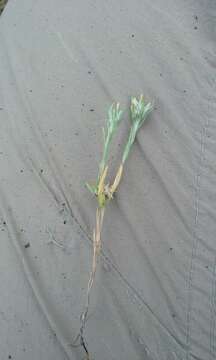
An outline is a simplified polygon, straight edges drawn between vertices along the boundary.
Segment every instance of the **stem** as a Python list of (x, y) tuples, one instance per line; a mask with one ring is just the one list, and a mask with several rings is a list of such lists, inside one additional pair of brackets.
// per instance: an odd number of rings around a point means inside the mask
[(123, 169), (123, 163), (121, 163), (117, 172), (113, 183), (110, 188), (110, 192), (112, 196), (116, 191), (118, 187), (122, 177)]
[(105, 167), (107, 163), (109, 152), (109, 146), (111, 141), (112, 135), (111, 133), (109, 136), (107, 136), (104, 147), (102, 159), (100, 164), (99, 169), (98, 179), (99, 179), (104, 170)]
[(89, 359), (89, 355), (87, 347), (85, 342), (83, 333), (86, 325), (90, 302), (90, 294), (95, 278), (96, 271), (98, 260), (101, 250), (101, 235), (103, 223), (104, 213), (105, 209), (104, 207), (102, 208), (97, 208), (96, 213), (96, 221), (95, 228), (93, 232), (93, 254), (91, 271), (88, 283), (86, 295), (86, 303), (85, 308), (80, 318), (80, 320), (81, 324), (79, 336), (80, 335), (81, 344), (83, 347), (86, 353), (87, 357), (87, 359)]
[(136, 135), (136, 134), (138, 130), (138, 122), (134, 122), (132, 126), (131, 127), (131, 128), (127, 144), (126, 144), (123, 155), (122, 161), (123, 165), (127, 159), (131, 148), (134, 142)]

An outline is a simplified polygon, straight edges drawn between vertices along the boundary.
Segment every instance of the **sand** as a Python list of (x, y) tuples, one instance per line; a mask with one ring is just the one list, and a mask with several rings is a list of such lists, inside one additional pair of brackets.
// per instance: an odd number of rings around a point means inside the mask
[(215, 30), (216, 6), (214, 1), (181, 0), (105, 1), (32, 0), (15, 1), (10, 0), (0, 19), (0, 204), (0, 255), (0, 324), (1, 359), (32, 360), (49, 360), (84, 359), (84, 350), (70, 346), (79, 328), (79, 316), (83, 309), (92, 253), (92, 229), (94, 224), (95, 202), (83, 185), (95, 179), (101, 154), (102, 138), (101, 131), (109, 104), (118, 100), (126, 112), (113, 148), (112, 175), (116, 171), (121, 150), (129, 129), (128, 110), (130, 96), (142, 93), (155, 103), (155, 109), (140, 132), (126, 166), (124, 177), (115, 200), (108, 208), (103, 229), (103, 251), (99, 265), (85, 335), (93, 360), (212, 360), (216, 358), (215, 301), (216, 289), (215, 222), (216, 218), (215, 197), (215, 133)]

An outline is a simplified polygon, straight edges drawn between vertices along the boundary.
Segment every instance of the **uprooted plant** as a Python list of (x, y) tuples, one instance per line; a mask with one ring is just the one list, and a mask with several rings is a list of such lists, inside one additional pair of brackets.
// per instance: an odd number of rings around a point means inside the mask
[(153, 108), (153, 105), (149, 102), (145, 101), (142, 94), (139, 98), (133, 97), (131, 98), (130, 115), (131, 126), (128, 139), (124, 149), (122, 159), (113, 182), (111, 184), (106, 181), (109, 167), (108, 164), (111, 142), (122, 119), (122, 114), (123, 112), (120, 108), (119, 103), (111, 105), (108, 112), (108, 117), (106, 127), (103, 131), (103, 152), (102, 159), (100, 163), (98, 177), (96, 183), (93, 185), (85, 184), (91, 193), (95, 195), (97, 199), (97, 205), (95, 227), (93, 233), (93, 252), (92, 265), (86, 293), (86, 302), (84, 310), (81, 315), (80, 320), (80, 331), (75, 341), (79, 340), (81, 345), (85, 351), (87, 360), (91, 360), (84, 336), (84, 331), (86, 324), (90, 301), (90, 294), (94, 281), (96, 272), (97, 264), (101, 249), (101, 237), (104, 215), (107, 204), (112, 200), (115, 192), (116, 192), (123, 174), (124, 165), (127, 159), (137, 133), (140, 128)]

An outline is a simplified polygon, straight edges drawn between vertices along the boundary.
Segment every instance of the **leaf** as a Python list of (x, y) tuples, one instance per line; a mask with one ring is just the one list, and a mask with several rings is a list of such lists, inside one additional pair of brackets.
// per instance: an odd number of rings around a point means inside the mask
[(90, 192), (95, 195), (97, 194), (97, 187), (93, 185), (91, 185), (87, 183), (85, 183), (85, 185)]

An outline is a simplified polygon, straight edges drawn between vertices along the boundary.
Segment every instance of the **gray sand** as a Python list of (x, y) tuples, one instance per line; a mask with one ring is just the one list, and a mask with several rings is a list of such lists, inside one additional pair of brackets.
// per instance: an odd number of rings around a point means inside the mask
[[(0, 331), (1, 359), (32, 360), (83, 360), (83, 350), (69, 346), (79, 330), (79, 317), (83, 308), (92, 252), (91, 235), (94, 222), (95, 202), (84, 187), (85, 181), (94, 181), (101, 154), (102, 139), (101, 132), (108, 106), (115, 100), (128, 107), (130, 95), (138, 95), (142, 92), (155, 102), (155, 110), (139, 133), (136, 144), (126, 166), (126, 172), (115, 201), (108, 207), (103, 232), (103, 253), (97, 275), (86, 332), (87, 343), (94, 360), (212, 360), (216, 358), (216, 309), (215, 174), (216, 133), (215, 118), (215, 39), (216, 3), (211, 0), (162, 0), (104, 1), (10, 0), (0, 19), (0, 161), (1, 166), (0, 187), (0, 257)], [(118, 143), (122, 144), (129, 129), (128, 116), (127, 111), (113, 150), (114, 158), (119, 152)], [(112, 172), (116, 171), (118, 161), (113, 161)], [(64, 249), (53, 243), (52, 239), (62, 244)]]

